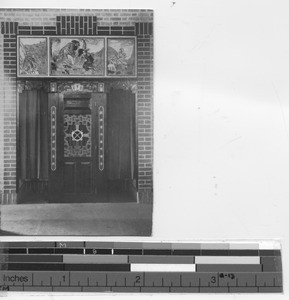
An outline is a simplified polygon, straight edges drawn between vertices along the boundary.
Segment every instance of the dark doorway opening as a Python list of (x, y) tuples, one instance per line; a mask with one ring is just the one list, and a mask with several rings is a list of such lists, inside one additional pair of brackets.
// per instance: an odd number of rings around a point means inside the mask
[(137, 202), (137, 154), (135, 104), (135, 97), (130, 91), (112, 90), (108, 93), (48, 93), (43, 90), (30, 90), (19, 93), (18, 164), (17, 168), (18, 198), (20, 203), (90, 203)]

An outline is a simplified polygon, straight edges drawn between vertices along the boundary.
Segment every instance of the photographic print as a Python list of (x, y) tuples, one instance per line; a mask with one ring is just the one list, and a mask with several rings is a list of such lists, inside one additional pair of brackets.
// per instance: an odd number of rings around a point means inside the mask
[(0, 50), (0, 62), (2, 69), (0, 96), (0, 125), (4, 127), (0, 132), (0, 147), (6, 151), (0, 154), (0, 166), (1, 235), (114, 236), (150, 236), (152, 231), (153, 187), (153, 11), (148, 9), (64, 9), (0, 9), (2, 46)]
[(30, 37), (24, 38), (20, 37), (19, 40), (18, 50), (19, 66), (19, 75), (30, 76), (48, 76), (47, 43), (47, 38)]
[(107, 43), (107, 76), (135, 76), (135, 39), (131, 38), (108, 38)]
[(104, 76), (105, 55), (104, 50), (104, 38), (89, 38), (85, 37), (81, 38), (77, 37), (70, 38), (56, 37), (52, 37), (49, 39), (50, 43), (50, 75), (55, 76)]

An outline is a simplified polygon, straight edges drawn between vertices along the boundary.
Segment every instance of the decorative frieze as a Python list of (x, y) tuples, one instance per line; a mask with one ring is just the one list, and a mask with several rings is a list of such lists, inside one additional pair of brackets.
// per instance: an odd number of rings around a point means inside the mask
[(62, 81), (58, 82), (58, 92), (63, 93), (70, 92), (68, 93), (75, 92), (98, 92), (98, 82), (94, 81)]
[(81, 77), (89, 78), (100, 77), (115, 78), (119, 77), (125, 78), (136, 77), (137, 73), (136, 43), (136, 37), (119, 37), (71, 36), (67, 36), (18, 36), (17, 49), (18, 77), (40, 77), (71, 78)]
[(60, 81), (38, 80), (18, 80), (18, 92), (20, 93), (24, 90), (37, 90), (44, 89), (45, 91), (52, 92), (66, 93), (77, 92), (109, 92), (110, 89), (116, 89), (129, 90), (136, 94), (137, 90), (137, 80), (120, 80), (112, 79), (110, 80), (100, 82), (92, 80), (78, 81), (66, 80)]
[(49, 86), (49, 82), (48, 81), (34, 80), (19, 80), (17, 81), (18, 87), (18, 92), (20, 93), (25, 90), (44, 90), (48, 92), (50, 90)]

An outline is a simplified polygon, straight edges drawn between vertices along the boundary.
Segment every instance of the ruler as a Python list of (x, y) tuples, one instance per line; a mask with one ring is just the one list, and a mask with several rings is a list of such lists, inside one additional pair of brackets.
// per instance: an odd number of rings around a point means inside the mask
[(78, 292), (159, 293), (283, 293), (282, 274), (281, 251), (275, 247), (263, 249), (257, 244), (196, 243), (116, 242), (83, 242), (10, 242), (0, 243), (0, 290), (5, 291)]

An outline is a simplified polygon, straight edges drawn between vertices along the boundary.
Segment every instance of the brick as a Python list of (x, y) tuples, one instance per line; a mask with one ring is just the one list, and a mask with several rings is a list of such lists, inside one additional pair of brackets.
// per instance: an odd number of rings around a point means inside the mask
[(7, 37), (6, 39), (4, 36), (4, 41), (8, 43), (11, 42), (15, 42), (16, 38)]
[(63, 29), (67, 26), (65, 26), (66, 21), (65, 18), (66, 20), (65, 16), (61, 16), (61, 21), (60, 19), (61, 23), (61, 29)]
[(57, 34), (60, 34), (61, 32), (61, 23), (59, 22), (57, 22), (56, 26), (56, 30)]

